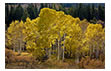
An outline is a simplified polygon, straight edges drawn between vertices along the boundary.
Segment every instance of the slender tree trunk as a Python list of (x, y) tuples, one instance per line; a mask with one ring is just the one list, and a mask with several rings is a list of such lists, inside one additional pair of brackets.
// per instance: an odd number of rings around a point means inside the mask
[(93, 54), (95, 51), (95, 44), (93, 48)]
[(82, 54), (84, 58), (85, 54), (85, 53), (83, 52)]
[[(20, 53), (21, 55), (22, 47), (22, 40), (21, 38), (20, 40)], [(21, 37), (22, 38), (22, 34)]]
[[(61, 59), (60, 58), (60, 40), (58, 38), (58, 55), (57, 60)], [(59, 37), (60, 39), (60, 32), (58, 32)]]
[(58, 56), (57, 60), (59, 60), (59, 54), (60, 56), (59, 51), (59, 39), (58, 41)]
[(20, 43), (20, 55), (21, 53), (21, 41)]
[(21, 31), (20, 33), (21, 35), (19, 39), (20, 43), (19, 46), (20, 44), (20, 49), (19, 53), (20, 55), (22, 50), (23, 46), (22, 48), (23, 44), (23, 35)]
[(76, 51), (76, 63), (79, 63), (79, 55)]
[(70, 52), (69, 57), (71, 57), (71, 52), (72, 54), (71, 49), (71, 45), (70, 47)]
[(13, 45), (14, 47), (13, 48), (13, 52), (15, 52), (15, 45)]
[(18, 42), (18, 48), (17, 49), (19, 55), (20, 53), (20, 42)]
[(89, 48), (90, 52), (89, 50), (90, 54), (90, 58), (91, 56), (91, 45)]
[(51, 47), (49, 50), (49, 58), (51, 55)]
[(96, 50), (96, 58), (100, 57), (99, 56), (99, 49), (97, 45)]
[(104, 55), (105, 53), (104, 45), (105, 47), (105, 45), (103, 41), (102, 46), (102, 51)]
[(53, 49), (54, 47), (53, 45), (52, 47), (52, 56), (54, 53)]
[(13, 49), (13, 52), (15, 52), (15, 46)]
[(65, 43), (65, 33), (64, 35), (64, 39), (63, 50), (63, 62), (64, 60), (64, 55)]
[(63, 45), (63, 62), (64, 60), (64, 49), (65, 47)]
[(93, 47), (93, 53), (92, 58), (95, 58), (95, 44)]
[(79, 54), (77, 58), (77, 63), (79, 63)]
[(18, 46), (19, 44), (18, 50), (18, 54), (22, 53), (21, 52), (21, 41), (19, 39), (19, 43)]
[(20, 50), (18, 48), (18, 54), (20, 54)]

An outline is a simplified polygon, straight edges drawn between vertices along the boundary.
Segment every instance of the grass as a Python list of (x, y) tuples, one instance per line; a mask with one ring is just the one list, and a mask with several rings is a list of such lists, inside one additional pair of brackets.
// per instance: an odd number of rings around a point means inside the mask
[(6, 49), (6, 54), (5, 58), (6, 62), (6, 69), (104, 69), (105, 62), (104, 62), (100, 60), (94, 59), (90, 59), (89, 57), (83, 58), (81, 60), (79, 64), (76, 64), (74, 59), (65, 59), (64, 61), (60, 60), (58, 61), (56, 57), (54, 56), (52, 56), (46, 60), (42, 62), (43, 61), (38, 61), (32, 57), (32, 54), (26, 52), (22, 52), (19, 56), (17, 52), (14, 52), (10, 50)]

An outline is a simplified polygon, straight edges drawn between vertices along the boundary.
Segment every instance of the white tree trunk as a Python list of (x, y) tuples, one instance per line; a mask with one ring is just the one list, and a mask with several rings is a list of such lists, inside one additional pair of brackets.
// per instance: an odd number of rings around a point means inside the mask
[(15, 45), (13, 48), (13, 52), (15, 52)]
[(59, 39), (58, 41), (58, 56), (57, 60), (59, 60), (59, 54), (60, 56), (59, 51)]
[(79, 61), (79, 55), (76, 51), (76, 61), (75, 61), (78, 65)]
[(65, 43), (65, 33), (64, 35), (64, 39), (63, 50), (63, 62), (64, 60), (64, 55)]
[(63, 47), (63, 62), (64, 60), (64, 45)]
[(51, 55), (51, 47), (49, 50), (49, 58)]
[(13, 52), (15, 52), (15, 45), (16, 44), (12, 43), (13, 47)]

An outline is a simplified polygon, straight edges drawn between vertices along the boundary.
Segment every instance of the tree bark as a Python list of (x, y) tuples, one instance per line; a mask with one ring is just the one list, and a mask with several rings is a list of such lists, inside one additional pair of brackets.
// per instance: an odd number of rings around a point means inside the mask
[(65, 47), (63, 45), (63, 62), (64, 60), (64, 49)]
[(89, 50), (90, 56), (91, 58), (91, 53), (92, 55), (91, 50), (91, 45), (89, 48), (90, 52)]
[(79, 63), (79, 55), (76, 51), (76, 63)]
[(13, 49), (13, 52), (15, 52), (15, 46)]
[(65, 43), (65, 33), (64, 35), (64, 39), (63, 50), (63, 62), (64, 60), (64, 55)]
[(13, 43), (13, 52), (15, 52), (15, 45)]
[(58, 41), (58, 61), (60, 57), (59, 56), (60, 55), (59, 52), (59, 39)]
[(97, 45), (96, 50), (96, 58), (100, 57), (99, 56), (99, 49)]
[(19, 44), (18, 50), (18, 54), (22, 53), (21, 52), (21, 40), (19, 38), (19, 42), (18, 46)]
[(49, 50), (49, 58), (51, 55), (51, 47)]

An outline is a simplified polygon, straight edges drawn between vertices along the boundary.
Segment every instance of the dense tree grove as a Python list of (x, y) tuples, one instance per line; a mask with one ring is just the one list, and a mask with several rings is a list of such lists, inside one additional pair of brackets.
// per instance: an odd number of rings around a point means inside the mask
[(61, 4), (49, 3), (33, 4), (18, 4), (6, 3), (5, 6), (5, 11), (6, 9), (5, 14), (5, 19), (6, 19), (5, 23), (7, 27), (6, 26), (6, 30), (7, 28), (11, 22), (15, 20), (20, 20), (18, 21), (23, 20), (25, 23), (26, 18), (29, 17), (30, 19), (34, 19), (39, 16), (37, 15), (40, 13), (40, 9), (45, 8), (49, 8), (54, 9), (58, 11), (64, 11), (66, 15), (67, 14), (70, 15), (74, 17), (79, 17), (80, 19), (81, 20), (86, 19), (90, 22), (95, 24), (96, 22), (97, 24), (97, 20), (102, 20), (104, 23), (105, 19), (105, 7), (101, 4), (97, 4), (97, 5), (93, 3), (94, 4), (81, 4), (83, 3), (75, 4), (69, 4), (71, 5), (62, 3)]
[[(95, 58), (98, 59), (102, 56), (100, 55), (105, 55), (105, 27), (102, 26), (99, 22), (95, 24), (88, 22), (86, 19), (82, 20), (78, 19), (80, 18), (75, 18), (70, 15), (66, 15), (63, 11), (57, 11), (53, 9), (47, 8), (42, 8), (40, 11), (40, 12), (39, 16), (34, 19), (31, 20), (28, 16), (26, 20), (27, 21), (18, 21), (21, 19), (16, 20), (11, 23), (6, 31), (6, 47), (13, 50), (14, 52), (17, 51), (18, 51), (19, 54), (21, 54), (21, 52), (26, 51), (32, 54), (36, 59), (40, 61), (44, 59), (49, 58), (52, 56), (55, 56), (57, 60), (61, 60), (63, 61), (68, 58), (70, 58), (74, 59), (76, 63), (80, 63), (79, 62), (83, 57), (88, 56), (91, 58)], [(20, 9), (22, 9), (21, 6)], [(30, 11), (29, 8), (28, 10)], [(55, 8), (54, 6), (53, 8)], [(79, 10), (81, 10), (80, 8)], [(104, 57), (103, 58), (104, 60)]]

